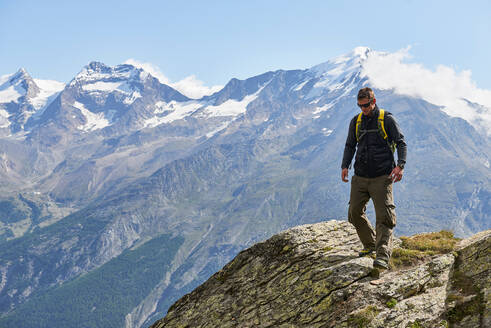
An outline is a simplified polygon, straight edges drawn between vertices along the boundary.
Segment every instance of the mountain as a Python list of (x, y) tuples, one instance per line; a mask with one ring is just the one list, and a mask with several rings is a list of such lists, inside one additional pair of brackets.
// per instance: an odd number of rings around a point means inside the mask
[(39, 115), (64, 86), (65, 84), (55, 81), (33, 79), (24, 68), (22, 68), (14, 74), (0, 77), (0, 132), (4, 135), (9, 135), (24, 130), (25, 126), (34, 115)]
[(156, 100), (164, 102), (176, 101), (181, 102), (189, 100), (177, 91), (168, 86), (162, 84), (155, 78), (146, 72), (131, 65), (119, 65), (115, 67), (109, 67), (99, 62), (92, 62), (83, 69), (67, 86), (62, 92), (55, 103), (46, 110), (40, 120), (40, 126), (46, 128), (51, 122), (60, 129), (70, 131), (85, 132), (96, 131), (108, 127), (107, 135), (117, 130), (119, 134), (143, 127), (141, 121), (151, 116), (153, 109), (151, 111), (148, 105), (155, 105)]
[(491, 229), (457, 243), (448, 232), (424, 234), (396, 240), (391, 271), (381, 273), (373, 267), (373, 259), (369, 257), (358, 257), (358, 251), (362, 246), (353, 227), (345, 221), (330, 221), (311, 225), (302, 225), (282, 232), (241, 252), (208, 280), (173, 304), (165, 317), (153, 324), (151, 328), (176, 327), (278, 327), (286, 326), (303, 327), (445, 327), (487, 327), (491, 322), (490, 300), (486, 298), (491, 288), (489, 250), (491, 239)]
[[(191, 291), (228, 263), (239, 251), (290, 227), (346, 217), (349, 186), (340, 182), (340, 163), (349, 121), (358, 111), (355, 105), (358, 88), (369, 85), (374, 88), (378, 104), (393, 113), (402, 128), (408, 144), (408, 161), (404, 180), (394, 186), (397, 217), (396, 235), (448, 229), (463, 237), (490, 228), (490, 209), (489, 136), (475, 121), (449, 115), (443, 105), (388, 87), (381, 88), (368, 67), (374, 57), (383, 56), (366, 48), (357, 48), (352, 52), (308, 69), (269, 72), (243, 80), (232, 79), (219, 92), (195, 100), (164, 84), (143, 70), (130, 65), (107, 66), (101, 63), (91, 62), (51, 100), (41, 112), (35, 112), (19, 131), (10, 130), (0, 141), (0, 173), (1, 177), (0, 224), (0, 310), (6, 320), (22, 317), (33, 321), (42, 318), (51, 326), (80, 326), (69, 317), (87, 318), (93, 327), (145, 327), (164, 315), (168, 308), (184, 294)], [(488, 107), (470, 98), (464, 105), (472, 107), (484, 123), (489, 113)], [(79, 302), (76, 296), (83, 292), (85, 302)], [(368, 215), (374, 220), (373, 207), (369, 206)], [(49, 305), (59, 306), (55, 314)]]

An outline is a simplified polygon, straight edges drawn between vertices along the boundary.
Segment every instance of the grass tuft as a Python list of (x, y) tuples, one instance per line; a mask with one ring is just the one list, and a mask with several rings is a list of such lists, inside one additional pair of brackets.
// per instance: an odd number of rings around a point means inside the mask
[(377, 307), (370, 305), (363, 309), (353, 314), (352, 314), (348, 317), (348, 321), (349, 327), (354, 327), (363, 328), (365, 327), (378, 315), (380, 311)]
[(415, 235), (410, 237), (401, 237), (402, 243), (400, 247), (394, 249), (390, 260), (392, 268), (396, 269), (397, 268), (414, 266), (437, 254), (444, 254), (452, 252), (454, 250), (455, 246), (460, 239), (454, 237), (453, 233), (449, 231), (443, 230), (442, 231)]
[(423, 327), (417, 319), (416, 321), (412, 322), (407, 325), (408, 328), (421, 328)]
[(430, 251), (441, 254), (445, 254), (450, 252), (454, 250), (456, 244), (460, 239), (454, 237), (453, 233), (449, 231), (443, 230), (442, 231), (415, 235), (411, 237), (401, 237), (402, 243), (402, 247), (408, 249), (423, 251), (423, 252)]
[(392, 308), (394, 308), (396, 306), (397, 302), (397, 300), (393, 298), (390, 299), (390, 300), (386, 302), (387, 307)]

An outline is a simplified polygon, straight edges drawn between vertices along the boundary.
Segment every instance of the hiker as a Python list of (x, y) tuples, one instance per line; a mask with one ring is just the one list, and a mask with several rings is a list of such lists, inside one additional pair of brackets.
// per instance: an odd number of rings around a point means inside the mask
[[(364, 248), (359, 254), (360, 257), (370, 255), (375, 251), (376, 257), (372, 265), (377, 268), (388, 269), (392, 248), (392, 235), (396, 222), (395, 206), (393, 200), (392, 188), (394, 183), (402, 180), (406, 159), (407, 147), (399, 127), (392, 114), (377, 107), (374, 91), (367, 87), (359, 90), (357, 98), (357, 102), (362, 112), (358, 114), (351, 120), (343, 156), (341, 177), (343, 182), (348, 182), (348, 168), (351, 168), (351, 162), (356, 150), (353, 176), (351, 182), (350, 200), (348, 214), (348, 221), (354, 225)], [(366, 215), (366, 205), (371, 197), (376, 211), (376, 227), (375, 232)], [(397, 165), (395, 164), (394, 155), (395, 148), (397, 151)]]

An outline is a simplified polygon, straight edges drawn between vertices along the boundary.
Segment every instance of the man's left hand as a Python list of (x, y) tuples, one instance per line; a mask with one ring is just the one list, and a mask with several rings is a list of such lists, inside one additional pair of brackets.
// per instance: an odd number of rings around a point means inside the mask
[(389, 177), (394, 183), (400, 181), (402, 178), (404, 170), (402, 169), (398, 166), (396, 166), (392, 171), (389, 176)]

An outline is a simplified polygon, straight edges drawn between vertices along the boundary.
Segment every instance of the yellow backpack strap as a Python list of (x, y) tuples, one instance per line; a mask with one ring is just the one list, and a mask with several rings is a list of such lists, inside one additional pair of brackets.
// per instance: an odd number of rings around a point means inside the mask
[(379, 115), (378, 122), (379, 132), (385, 141), (386, 140), (389, 147), (393, 154), (396, 150), (396, 144), (394, 141), (390, 142), (389, 141), (388, 136), (385, 129), (384, 124), (384, 116), (385, 112), (383, 109), (379, 109), (380, 113)]
[(358, 143), (360, 136), (360, 134), (359, 129), (361, 125), (362, 117), (362, 113), (359, 113), (357, 118), (356, 127), (356, 137)]
[(385, 110), (381, 109), (379, 111), (379, 116), (378, 120), (380, 129), (381, 129), (382, 133), (381, 133), (384, 140), (387, 139), (387, 134), (384, 125), (384, 118)]

